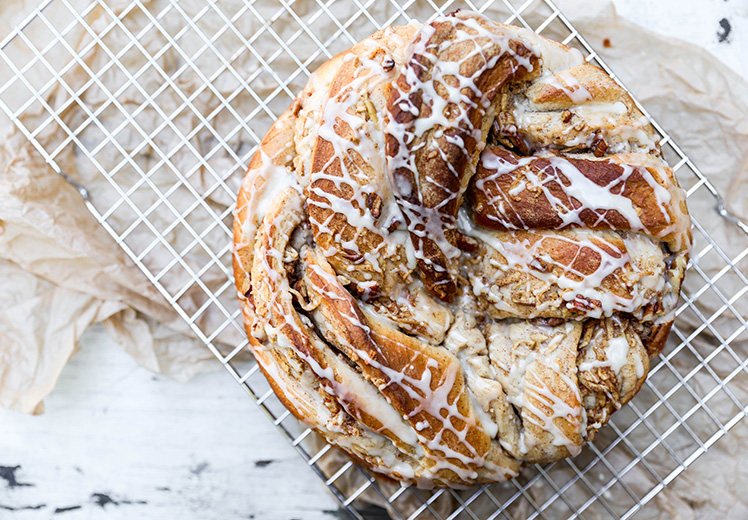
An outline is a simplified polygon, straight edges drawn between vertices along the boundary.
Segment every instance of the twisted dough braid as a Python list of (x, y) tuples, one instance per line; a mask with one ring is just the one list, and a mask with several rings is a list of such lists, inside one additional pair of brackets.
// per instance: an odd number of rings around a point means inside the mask
[(253, 159), (238, 198), (234, 227), (234, 268), (238, 293), (252, 351), (276, 394), (295, 416), (379, 474), (423, 487), (460, 486), (499, 481), (516, 476), (523, 463), (552, 461), (576, 454), (617, 409), (633, 397), (646, 379), (650, 359), (662, 350), (671, 325), (692, 238), (684, 194), (660, 154), (654, 133), (628, 95), (602, 71), (586, 63), (579, 52), (519, 28), (495, 23), (475, 13), (457, 12), (425, 25), (412, 24), (378, 32), (320, 67), (296, 100), (267, 133)]

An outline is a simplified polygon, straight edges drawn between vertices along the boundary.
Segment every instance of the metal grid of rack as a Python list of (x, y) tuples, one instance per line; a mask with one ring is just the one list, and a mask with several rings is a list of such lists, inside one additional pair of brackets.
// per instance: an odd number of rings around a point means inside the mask
[(724, 216), (723, 225), (742, 229), (737, 241), (719, 242), (695, 215), (694, 224), (695, 245), (683, 297), (667, 350), (654, 364), (644, 388), (577, 458), (527, 469), (512, 482), (460, 491), (423, 491), (384, 484), (322, 443), (282, 407), (247, 353), (230, 270), (231, 208), (240, 180), (262, 135), (323, 61), (379, 29), (463, 7), (548, 35), (582, 51), (589, 61), (614, 74), (550, 0), (383, 1), (287, 0), (268, 2), (231, 0), (203, 2), (154, 1), (46, 0), (0, 44), (0, 64), (13, 72), (0, 80), (0, 106), (50, 166), (80, 190), (82, 202), (268, 416), (354, 518), (365, 518), (370, 503), (383, 504), (395, 519), (631, 517), (746, 415), (748, 399), (735, 383), (748, 380), (745, 355), (735, 347), (748, 336), (748, 325), (734, 305), (748, 292), (748, 228), (727, 213), (717, 191), (654, 120), (663, 151), (687, 191), (690, 204), (706, 207)]

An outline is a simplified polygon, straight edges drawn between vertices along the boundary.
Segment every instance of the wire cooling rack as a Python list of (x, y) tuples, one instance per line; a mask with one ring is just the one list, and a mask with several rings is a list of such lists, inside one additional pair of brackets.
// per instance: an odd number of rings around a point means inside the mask
[[(464, 490), (426, 492), (382, 483), (317, 439), (280, 405), (247, 352), (230, 269), (232, 203), (249, 160), (261, 136), (304, 85), (310, 73), (325, 60), (378, 29), (417, 18), (422, 21), (460, 6), (484, 12), (493, 18), (524, 26), (580, 49), (589, 61), (612, 73), (552, 2), (546, 0), (465, 2), (360, 0), (208, 1), (204, 2), (47, 0), (0, 43), (0, 66), (11, 73), (0, 77), (0, 106), (49, 165), (77, 188), (90, 211), (263, 410), (354, 518), (366, 518), (377, 503), (397, 519), (560, 518), (630, 518), (746, 415), (746, 320), (736, 308), (748, 290), (748, 243), (741, 231), (725, 234), (721, 228), (748, 229), (727, 212), (716, 190), (654, 120), (664, 153), (686, 190), (694, 218), (695, 248), (670, 344), (654, 366), (643, 389), (577, 458), (548, 465), (529, 467), (513, 482)], [(722, 215), (720, 230), (702, 222), (703, 211)]]

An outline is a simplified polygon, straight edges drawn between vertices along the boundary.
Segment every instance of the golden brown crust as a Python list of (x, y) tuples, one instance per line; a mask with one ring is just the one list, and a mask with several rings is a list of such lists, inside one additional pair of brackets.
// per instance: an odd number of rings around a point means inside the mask
[[(460, 458), (485, 460), (491, 441), (479, 424), (471, 407), (462, 377), (459, 362), (446, 351), (431, 346), (366, 318), (350, 295), (338, 281), (333, 270), (320, 254), (307, 251), (304, 256), (305, 268), (304, 278), (309, 296), (316, 306), (327, 331), (326, 339), (338, 348), (363, 374), (365, 378), (379, 389), (393, 408), (408, 421), (413, 428), (417, 428), (431, 460), (427, 463), (433, 468), (446, 451), (455, 451), (458, 458), (449, 462), (463, 469), (478, 469), (474, 465), (461, 463)], [(454, 407), (457, 412), (448, 426), (438, 412), (441, 406)], [(435, 477), (460, 482), (459, 475), (446, 468), (435, 471)], [(425, 392), (443, 392), (446, 400), (434, 407), (431, 396), (421, 394)], [(420, 384), (424, 373), (430, 373), (428, 388)]]
[[(520, 229), (562, 229), (572, 227), (600, 230), (636, 231), (672, 244), (685, 241), (681, 235), (688, 232), (690, 221), (687, 214), (671, 203), (680, 189), (670, 168), (654, 161), (650, 156), (637, 154), (611, 155), (603, 158), (581, 157), (538, 156), (523, 160), (520, 156), (500, 146), (487, 148), (483, 153), (467, 196), (471, 199), (475, 221), (482, 226), (497, 230)], [(595, 208), (594, 192), (581, 201), (574, 194), (579, 190), (577, 183), (588, 180), (596, 187), (622, 197), (621, 206), (627, 210), (626, 200), (635, 213), (633, 218), (627, 216), (618, 209), (607, 207), (604, 197)]]
[[(662, 277), (665, 271), (665, 253), (649, 240), (630, 236), (622, 236), (614, 232), (601, 232), (593, 235), (571, 231), (519, 231), (495, 233), (496, 247), (486, 247), (470, 271), (469, 280), (475, 295), (488, 306), (486, 311), (493, 319), (512, 318), (557, 318), (582, 320), (589, 316), (600, 317), (609, 309), (619, 312), (636, 312), (651, 319), (667, 312), (661, 306), (662, 287), (649, 285), (650, 279)], [(518, 265), (513, 260), (518, 251), (529, 251), (529, 262)], [(643, 242), (648, 243), (651, 250), (640, 256), (635, 254), (632, 245), (638, 246)], [(586, 290), (574, 291), (575, 284), (586, 284)]]
[(661, 354), (665, 347), (673, 324), (673, 319), (664, 323), (659, 323), (652, 326), (646, 335), (642, 335), (642, 341), (645, 347), (650, 360)]
[[(462, 13), (439, 18), (427, 26), (412, 25), (381, 31), (320, 66), (297, 99), (267, 133), (252, 161), (239, 193), (234, 224), (234, 267), (237, 292), (250, 346), (273, 391), (293, 415), (379, 475), (423, 487), (463, 487), (516, 477), (522, 463), (551, 461), (576, 454), (617, 408), (633, 397), (647, 376), (650, 358), (665, 345), (691, 242), (683, 194), (669, 169), (659, 161), (651, 127), (634, 127), (637, 110), (621, 88), (567, 47), (514, 27), (498, 25), (476, 14)], [(580, 187), (608, 190), (605, 203), (591, 202)], [(558, 137), (561, 124), (566, 124), (575, 144)], [(588, 151), (587, 157), (564, 155), (568, 149)]]
[(523, 94), (538, 108), (549, 110), (559, 110), (574, 109), (579, 103), (575, 96), (582, 94), (582, 90), (597, 103), (610, 103), (623, 102), (627, 105), (633, 104), (629, 96), (622, 96), (622, 89), (600, 68), (586, 64), (580, 64), (566, 69), (561, 73), (554, 73), (548, 80), (536, 83), (528, 88)]
[[(395, 81), (388, 100), (387, 109), (390, 122), (386, 138), (387, 154), (391, 167), (392, 182), (408, 226), (416, 252), (421, 277), (427, 290), (443, 301), (451, 302), (456, 292), (454, 251), (444, 251), (448, 245), (453, 250), (459, 249), (455, 220), (463, 195), (488, 131), (484, 118), (492, 116), (494, 111), (492, 105), (505, 87), (512, 83), (522, 82), (538, 74), (539, 57), (509, 31), (484, 19), (459, 13), (454, 16), (433, 22), (428, 30), (420, 33), (412, 45), (413, 51), (402, 72)], [(432, 127), (422, 132), (416, 127), (423, 118), (436, 120)], [(457, 74), (472, 79), (472, 86), (462, 89)], [(403, 156), (412, 158), (407, 161), (400, 160)], [(441, 241), (433, 234), (442, 235)]]
[[(368, 289), (367, 295), (391, 292), (395, 286), (409, 279), (409, 270), (402, 267), (405, 262), (405, 252), (401, 246), (389, 252), (382, 252), (385, 231), (390, 222), (381, 222), (392, 215), (382, 214), (381, 185), (386, 182), (381, 161), (375, 152), (383, 129), (382, 113), (394, 71), (386, 71), (382, 61), (389, 58), (387, 53), (399, 40), (411, 40), (415, 29), (408, 26), (393, 29), (391, 33), (381, 32), (337, 57), (337, 69), (330, 82), (328, 97), (319, 119), (317, 134), (311, 154), (310, 184), (306, 191), (307, 205), (315, 243), (325, 251), (330, 262), (338, 272), (347, 272), (350, 279)], [(350, 224), (353, 214), (358, 214), (358, 219), (369, 223), (363, 227)], [(382, 259), (381, 263), (373, 263), (366, 258), (373, 252)], [(363, 141), (372, 143), (373, 151), (354, 145)], [(375, 64), (382, 69), (374, 73), (363, 64)]]
[(604, 155), (608, 153), (633, 152), (659, 154), (659, 145), (654, 131), (628, 94), (610, 77), (600, 69), (587, 63), (567, 64), (559, 66), (550, 66), (545, 74), (526, 89), (507, 93), (502, 100), (501, 111), (497, 119), (498, 141), (507, 146), (518, 147), (528, 154), (548, 148), (566, 152), (590, 151), (596, 155)]
[[(597, 322), (588, 322), (585, 326), (577, 355), (578, 375), (580, 392), (587, 411), (587, 438), (592, 439), (601, 426), (607, 422), (611, 414), (629, 401), (639, 391), (645, 380), (649, 369), (649, 360), (644, 347), (630, 320), (615, 317)], [(615, 347), (614, 342), (621, 338), (630, 346), (624, 354), (628, 362), (621, 370), (615, 371), (611, 365), (603, 361)]]

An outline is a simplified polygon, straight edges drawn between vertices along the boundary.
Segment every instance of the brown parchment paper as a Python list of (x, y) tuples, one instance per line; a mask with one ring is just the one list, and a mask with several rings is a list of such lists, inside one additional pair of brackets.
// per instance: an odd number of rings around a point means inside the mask
[[(29, 413), (42, 412), (44, 397), (51, 392), (65, 363), (75, 353), (80, 336), (91, 323), (103, 322), (114, 339), (145, 368), (183, 381), (207, 367), (218, 367), (209, 351), (190, 335), (185, 325), (110, 237), (89, 214), (76, 191), (56, 174), (4, 114), (0, 116), (0, 406)], [(703, 50), (688, 43), (664, 38), (618, 18), (609, 2), (558, 0), (561, 9), (725, 197), (730, 211), (748, 221), (748, 83)], [(748, 425), (742, 423), (656, 498), (655, 505), (640, 512), (638, 518), (748, 518), (748, 468)], [(706, 199), (689, 206), (709, 232), (723, 244), (745, 245), (745, 238), (715, 212), (713, 201)], [(0, 3), (0, 38), (36, 3), (11, 0)], [(102, 181), (98, 172), (80, 166), (72, 156), (61, 156), (66, 171), (95, 194)], [(293, 60), (284, 55), (273, 64), (277, 73), (289, 73), (297, 68)], [(252, 85), (261, 96), (272, 91), (276, 84), (260, 75)], [(66, 93), (57, 88), (43, 94), (53, 107), (66, 100)], [(259, 64), (250, 56), (237, 58), (236, 67), (249, 73)], [(722, 302), (706, 293), (699, 303), (708, 311), (718, 310)], [(213, 168), (229, 171), (236, 166), (224, 157), (211, 158)], [(272, 26), (281, 38), (296, 29), (281, 19)], [(705, 258), (699, 264), (708, 276), (724, 264)], [(46, 115), (36, 104), (23, 117), (30, 124)], [(225, 208), (233, 203), (230, 196), (217, 191), (211, 201)], [(223, 92), (231, 92), (236, 84), (222, 75), (215, 86)], [(61, 138), (51, 132), (37, 136), (44, 146), (52, 146)], [(745, 357), (748, 351), (745, 336), (733, 342), (733, 348)], [(293, 7), (299, 12), (316, 7), (312, 0), (298, 0)], [(187, 1), (181, 4), (188, 14), (200, 10), (203, 2)], [(147, 34), (141, 43), (148, 50), (163, 43)], [(744, 318), (748, 313), (745, 298), (732, 303)], [(179, 100), (167, 93), (158, 99), (166, 105), (178, 106)], [(106, 2), (115, 13), (127, 7), (128, 1)], [(429, 16), (430, 8), (426, 2), (417, 2), (412, 8)], [(174, 123), (188, 129), (197, 122), (182, 117)], [(241, 29), (254, 32), (260, 23), (249, 19)], [(232, 122), (219, 114), (213, 124), (219, 128)], [(372, 11), (393, 8), (387, 1), (373, 4)], [(86, 20), (94, 26), (101, 21), (95, 10)], [(649, 475), (641, 473), (642, 488), (651, 487)], [(89, 58), (92, 64), (109, 58), (93, 53)], [(0, 61), (0, 75), (11, 75), (6, 64)], [(135, 137), (123, 132), (123, 147), (128, 150), (128, 138)], [(453, 506), (446, 500), (435, 503), (434, 508)], [(229, 185), (239, 187), (240, 175), (229, 180)], [(167, 135), (155, 145), (170, 147)], [(72, 73), (67, 82), (85, 81)], [(700, 283), (692, 272), (686, 283)], [(207, 312), (204, 320), (222, 319)], [(352, 2), (346, 8), (353, 13), (358, 7)], [(237, 97), (237, 111), (242, 111), (242, 99)], [(88, 103), (104, 102), (92, 96)], [(225, 342), (239, 341), (229, 334)], [(34, 41), (33, 30), (25, 33)]]

